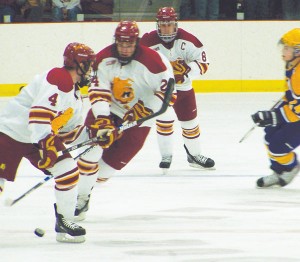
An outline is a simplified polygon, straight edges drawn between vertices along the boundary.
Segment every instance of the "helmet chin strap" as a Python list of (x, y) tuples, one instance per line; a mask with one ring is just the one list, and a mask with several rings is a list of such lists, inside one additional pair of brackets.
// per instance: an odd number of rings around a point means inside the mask
[[(90, 79), (86, 77), (86, 71), (83, 70), (79, 63), (75, 60), (75, 62), (77, 66), (76, 70), (78, 75), (80, 75), (80, 80), (81, 81), (77, 82), (80, 88), (85, 87), (83, 86), (88, 86), (90, 83)], [(81, 74), (78, 72), (78, 68), (80, 70)]]
[(289, 61), (287, 61), (286, 65), (286, 69), (289, 70), (293, 68), (297, 65), (298, 65), (300, 61), (300, 57), (298, 56), (293, 55), (295, 56)]

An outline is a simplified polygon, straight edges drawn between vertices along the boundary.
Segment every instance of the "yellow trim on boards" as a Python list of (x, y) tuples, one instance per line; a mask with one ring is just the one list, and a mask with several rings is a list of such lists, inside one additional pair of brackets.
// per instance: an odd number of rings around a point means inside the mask
[(0, 84), (0, 96), (4, 97), (7, 96), (13, 96), (17, 95), (20, 91), (21, 87), (26, 85), (25, 83), (21, 84)]
[(284, 92), (284, 80), (193, 80), (193, 87), (196, 93), (202, 93), (223, 92)]
[[(230, 92), (284, 92), (284, 80), (193, 80), (193, 87), (196, 93)], [(20, 84), (0, 84), (0, 96), (4, 97), (5, 96), (14, 96), (18, 94), (20, 90), (20, 87), (27, 85), (21, 82)], [(83, 94), (87, 94), (87, 87), (83, 87), (81, 90)]]

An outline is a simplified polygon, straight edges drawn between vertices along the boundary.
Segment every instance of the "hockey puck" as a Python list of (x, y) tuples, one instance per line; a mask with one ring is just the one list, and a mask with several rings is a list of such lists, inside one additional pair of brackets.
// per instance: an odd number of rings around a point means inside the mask
[(36, 228), (34, 231), (35, 235), (37, 235), (39, 237), (43, 237), (45, 233), (45, 231), (44, 230), (40, 228)]

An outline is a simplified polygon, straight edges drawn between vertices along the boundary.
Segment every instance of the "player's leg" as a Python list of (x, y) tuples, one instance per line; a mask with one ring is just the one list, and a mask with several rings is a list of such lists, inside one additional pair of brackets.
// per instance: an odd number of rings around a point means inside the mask
[(197, 108), (195, 94), (193, 89), (186, 91), (177, 91), (177, 100), (174, 106), (174, 109), (178, 119), (180, 122), (182, 130), (182, 136), (184, 141), (185, 149), (187, 153), (187, 159), (190, 165), (191, 166), (197, 168), (204, 168), (209, 169), (213, 168), (215, 164), (213, 160), (201, 154), (200, 137), (200, 130), (197, 117)]
[[(56, 239), (59, 242), (69, 242), (80, 243), (85, 241), (85, 236), (86, 232), (84, 228), (74, 223), (74, 214), (77, 201), (78, 187), (77, 185), (79, 177), (79, 171), (77, 166), (77, 162), (72, 158), (70, 154), (66, 154), (58, 158), (58, 159), (54, 166), (46, 170), (41, 170), (46, 174), (52, 174), (54, 177), (55, 185), (54, 189), (55, 193), (56, 202), (54, 205), (56, 219), (55, 226), (55, 231), (57, 232)], [(38, 168), (38, 162), (40, 158), (38, 150), (36, 149), (35, 153), (31, 152), (25, 156), (34, 166)], [(59, 151), (64, 149), (57, 146)]]
[[(139, 152), (143, 145), (150, 131), (150, 127), (139, 127), (138, 126), (125, 130), (121, 138), (113, 143), (109, 148), (103, 151), (102, 159), (99, 160), (99, 170), (97, 174), (97, 180), (100, 181), (108, 180), (116, 171), (120, 170), (127, 165), (135, 155)], [(92, 189), (91, 187), (89, 193), (85, 190), (84, 195), (90, 198)], [(86, 215), (87, 209), (84, 210), (85, 215), (80, 215), (78, 211), (79, 219), (84, 219)], [(79, 193), (78, 199), (82, 197)]]
[(157, 138), (159, 149), (161, 156), (161, 161), (159, 165), (159, 166), (163, 171), (165, 175), (168, 171), (170, 167), (172, 161), (173, 151), (173, 140), (174, 126), (173, 128), (175, 116), (174, 111), (172, 107), (170, 107), (163, 115), (159, 116), (156, 120), (156, 130)]
[(269, 158), (271, 163), (270, 167), (273, 172), (271, 175), (263, 177), (257, 180), (257, 187), (284, 186), (290, 183), (294, 178), (298, 174), (300, 167), (298, 162), (296, 153), (294, 151), (300, 144), (299, 131), (300, 133), (300, 123), (296, 122), (277, 127), (269, 127), (265, 129), (266, 134), (265, 139)]
[(28, 151), (34, 150), (33, 145), (29, 144), (19, 143), (21, 142), (16, 141), (5, 134), (0, 133), (0, 149), (1, 147), (0, 154), (0, 195), (4, 191), (5, 181), (11, 181), (11, 182), (15, 181), (16, 176), (18, 167), (24, 155)]
[(77, 203), (75, 213), (75, 220), (80, 221), (85, 219), (85, 215), (89, 208), (89, 204), (91, 192), (96, 182), (99, 168), (98, 160), (102, 157), (103, 149), (99, 146), (94, 146), (86, 153), (82, 155), (79, 159), (77, 163), (80, 173), (80, 177), (78, 185), (78, 192)]
[[(141, 127), (137, 126), (132, 128), (128, 129), (123, 132), (123, 136), (118, 140), (113, 143), (108, 149), (104, 150), (102, 158), (107, 164), (117, 170), (120, 170), (126, 166), (131, 160), (140, 150), (143, 146), (148, 135), (150, 131), (150, 127), (145, 126)], [(101, 165), (100, 167), (99, 174), (101, 174)]]

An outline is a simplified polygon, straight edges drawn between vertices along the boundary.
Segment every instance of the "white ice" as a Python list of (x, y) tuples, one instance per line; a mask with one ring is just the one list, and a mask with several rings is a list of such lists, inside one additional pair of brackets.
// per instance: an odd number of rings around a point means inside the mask
[[(250, 115), (260, 109), (268, 109), (281, 97), (280, 93), (213, 93), (197, 95), (203, 154), (216, 160), (216, 171), (201, 171), (189, 167), (183, 147), (179, 126), (175, 128), (176, 139), (173, 161), (169, 174), (164, 176), (158, 168), (160, 158), (154, 130), (153, 129), (144, 147), (129, 165), (106, 183), (94, 188), (86, 221), (81, 223), (87, 230), (86, 242), (82, 244), (64, 244), (56, 242), (54, 228), (55, 220), (53, 206), (54, 201), (53, 180), (49, 181), (43, 186), (30, 194), (12, 207), (4, 207), (4, 199), (17, 197), (37, 183), (43, 180), (44, 176), (25, 161), (20, 166), (16, 183), (7, 183), (5, 190), (0, 199), (0, 261), (57, 262), (67, 261), (74, 262), (139, 261), (226, 262), (289, 262), (300, 261), (300, 181), (297, 177), (291, 184), (284, 188), (270, 189), (256, 189), (255, 181), (261, 176), (270, 174), (269, 165), (263, 143), (263, 131), (257, 127), (243, 143), (239, 143), (240, 138), (253, 126)], [(47, 231), (43, 238), (36, 237), (33, 232), (38, 227)]]

